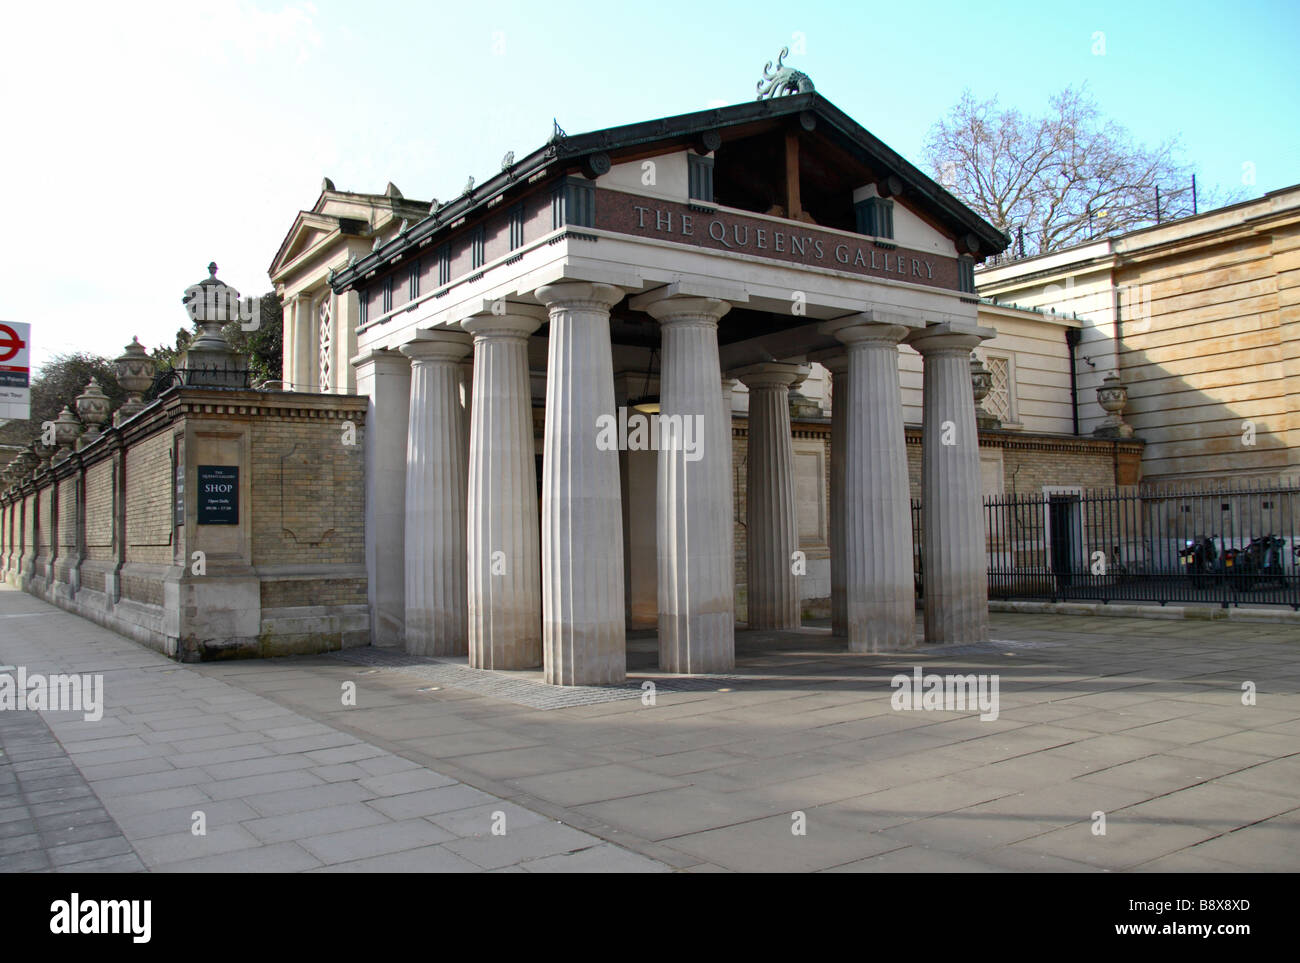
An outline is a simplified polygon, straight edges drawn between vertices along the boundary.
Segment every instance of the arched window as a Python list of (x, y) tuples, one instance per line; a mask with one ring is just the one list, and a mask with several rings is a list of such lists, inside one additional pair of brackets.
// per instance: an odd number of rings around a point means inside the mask
[(331, 377), (332, 339), (332, 295), (327, 293), (320, 303), (318, 311), (319, 323), (319, 390), (323, 393), (329, 393), (332, 389)]

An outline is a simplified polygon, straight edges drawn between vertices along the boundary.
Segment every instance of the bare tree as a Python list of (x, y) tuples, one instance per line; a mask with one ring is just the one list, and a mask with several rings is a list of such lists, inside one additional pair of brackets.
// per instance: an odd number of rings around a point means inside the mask
[[(932, 125), (925, 147), (924, 161), (937, 181), (1014, 240), (1011, 254), (1022, 230), (1025, 255), (1047, 253), (1102, 235), (1118, 233), (1193, 213), (1192, 168), (1179, 163), (1176, 138), (1149, 148), (1134, 142), (1125, 128), (1104, 118), (1085, 86), (1078, 90), (1069, 87), (1052, 97), (1043, 116), (1030, 116), (999, 106), (997, 98), (977, 102), (968, 88), (946, 117)], [(1201, 211), (1239, 198), (1200, 194), (1196, 205)]]

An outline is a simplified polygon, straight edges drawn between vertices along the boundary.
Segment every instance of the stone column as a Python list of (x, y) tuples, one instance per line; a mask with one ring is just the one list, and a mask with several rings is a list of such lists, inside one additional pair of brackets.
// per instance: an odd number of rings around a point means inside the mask
[(282, 363), (281, 376), (284, 390), (293, 390), (293, 386), (296, 358), (296, 298), (288, 298), (282, 302)]
[(945, 323), (915, 331), (907, 340), (923, 356), (923, 435), (922, 439), (924, 624), (927, 643), (966, 643), (988, 640), (986, 529), (982, 505), (979, 448), (969, 364), (971, 350), (996, 333), (991, 328)]
[(749, 417), (747, 471), (747, 552), (748, 622), (749, 629), (774, 630), (798, 628), (802, 621), (798, 577), (793, 572), (793, 553), (798, 550), (793, 451), (788, 399), (789, 386), (806, 375), (805, 367), (793, 364), (763, 363), (732, 372), (749, 388)]
[(462, 655), (467, 653), (466, 520), (467, 488), (467, 447), (460, 395), (461, 373), (459, 361), (470, 351), (471, 337), (459, 331), (419, 331), (419, 339), (401, 346), (400, 352), (411, 360), (411, 374), (405, 496), (405, 644), (407, 653), (433, 656)]
[(732, 587), (733, 609), (733, 624), (734, 622), (734, 601), (736, 580), (735, 565), (736, 512), (735, 507), (735, 472), (733, 442), (733, 409), (735, 389), (738, 380), (724, 374), (721, 380), (722, 393), (723, 435), (725, 441), (727, 484), (726, 528), (728, 569)]
[(732, 306), (725, 300), (706, 297), (655, 297), (634, 303), (660, 322), (662, 336), (660, 390), (660, 448), (658, 454), (657, 521), (659, 666), (662, 671), (685, 673), (719, 673), (734, 669), (734, 574), (731, 548), (730, 425), (723, 420), (717, 335), (717, 322)]
[(820, 356), (816, 358), (830, 373), (832, 380), (830, 479), (829, 529), (831, 556), (831, 608), (832, 636), (848, 638), (846, 590), (846, 567), (844, 519), (844, 502), (846, 425), (850, 410), (849, 363), (847, 355), (840, 354), (833, 356)]
[(533, 424), (528, 359), (528, 338), (546, 316), (542, 308), (509, 304), (507, 314), (482, 313), (462, 322), (462, 327), (475, 336), (469, 439), (468, 609), (470, 666), (491, 669), (532, 669), (542, 664), (540, 565)]
[(298, 294), (294, 300), (294, 329), (293, 348), (294, 368), (292, 378), (292, 390), (304, 392), (313, 390), (317, 380), (316, 374), (318, 367), (318, 346), (315, 336), (315, 318), (311, 300), (306, 294)]
[(395, 351), (372, 350), (352, 360), (357, 374), (358, 393), (370, 397), (363, 433), (366, 460), (365, 529), (365, 550), (372, 645), (390, 645), (402, 642), (405, 617), (404, 584), (406, 459), (411, 377), (409, 360)]
[(564, 282), (541, 287), (535, 294), (549, 309), (550, 322), (543, 478), (543, 527), (542, 536), (543, 632), (546, 682), (566, 685), (622, 683), (626, 672), (623, 548), (618, 449), (597, 447), (598, 418), (616, 416), (608, 309), (624, 296), (620, 289), (604, 283)]
[(842, 506), (840, 518), (844, 567), (844, 614), (850, 651), (871, 652), (912, 646), (915, 616), (910, 499), (897, 345), (909, 329), (904, 325), (873, 322), (866, 315), (830, 323), (822, 327), (848, 346), (846, 382), (841, 392), (839, 374), (835, 383), (835, 412), (843, 409)]

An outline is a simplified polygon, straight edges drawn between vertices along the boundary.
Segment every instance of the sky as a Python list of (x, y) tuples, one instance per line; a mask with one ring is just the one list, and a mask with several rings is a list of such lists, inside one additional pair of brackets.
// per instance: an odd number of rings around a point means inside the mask
[(810, 74), (817, 91), (918, 166), (928, 130), (969, 87), (976, 96), (1036, 114), (1062, 87), (1086, 83), (1104, 114), (1149, 146), (1176, 136), (1203, 189), (1241, 190), (1249, 198), (1300, 182), (1300, 84), (1294, 62), (1300, 47), (1300, 2), (1170, 3), (1102, 0), (1085, 4), (967, 2), (901, 3), (643, 0), (582, 3), (421, 3), (236, 0), (154, 3), (8, 3), (0, 20), (0, 175), (8, 224), (0, 236), (0, 321), (29, 321), (36, 367), (60, 352), (89, 351), (112, 357), (135, 335), (149, 347), (170, 342), (187, 322), (181, 295), (216, 260), (221, 278), (247, 295), (269, 291), (268, 267), (299, 210), (312, 207), (326, 175), (342, 190), (380, 193), (391, 180), (409, 199), (453, 198), (472, 174), (480, 183), (497, 171), (507, 150), (521, 157), (545, 143), (554, 117), (569, 134), (752, 100), (764, 64), (789, 45), (787, 64)]

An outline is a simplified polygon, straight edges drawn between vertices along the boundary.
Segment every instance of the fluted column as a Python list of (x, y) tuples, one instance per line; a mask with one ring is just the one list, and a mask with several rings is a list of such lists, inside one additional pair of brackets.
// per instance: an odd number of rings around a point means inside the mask
[(511, 305), (505, 314), (482, 313), (461, 323), (474, 337), (473, 383), (469, 415), (468, 528), (467, 532), (469, 664), (473, 667), (493, 669), (534, 668), (542, 664), (540, 566), (533, 426), (527, 340), (546, 315), (541, 308)]
[(717, 298), (671, 296), (637, 303), (660, 323), (662, 335), (660, 390), (660, 448), (658, 454), (657, 521), (659, 667), (664, 671), (684, 673), (722, 673), (734, 669), (734, 575), (731, 548), (729, 418), (723, 419), (716, 323), (732, 306)]
[(848, 358), (846, 354), (816, 358), (832, 376), (832, 389), (830, 475), (829, 537), (831, 553), (831, 610), (832, 636), (848, 637), (846, 589), (846, 567), (844, 517), (846, 423), (850, 412), (850, 382)]
[(365, 514), (365, 550), (372, 644), (383, 645), (402, 642), (405, 617), (405, 471), (410, 395), (410, 360), (395, 351), (371, 350), (353, 360), (359, 394), (369, 397), (363, 436), (366, 471)]
[(297, 329), (297, 297), (285, 299), (282, 305), (282, 316), (283, 320), (282, 335), (282, 360), (281, 373), (282, 383), (285, 390), (294, 390), (293, 384), (295, 377), (297, 347), (296, 343)]
[(421, 338), (398, 349), (411, 360), (411, 377), (405, 495), (406, 530), (405, 549), (405, 645), (407, 653), (433, 656), (462, 655), (467, 652), (466, 524), (467, 474), (465, 427), (460, 396), (460, 362), (472, 347), (469, 336), (459, 331), (420, 331)]
[(747, 477), (747, 551), (748, 628), (768, 630), (800, 627), (800, 587), (794, 571), (794, 552), (798, 550), (793, 451), (788, 396), (789, 387), (807, 374), (804, 366), (767, 362), (731, 372), (749, 388), (749, 411)]
[(969, 364), (971, 349), (996, 334), (992, 329), (944, 323), (918, 330), (907, 340), (923, 357), (923, 401), (922, 462), (924, 615), (925, 637), (928, 643), (975, 642), (988, 639), (987, 574), (986, 536), (982, 505), (979, 448)]
[(566, 685), (621, 683), (626, 675), (623, 546), (618, 449), (597, 447), (598, 418), (616, 415), (608, 309), (624, 296), (620, 288), (600, 283), (566, 282), (541, 287), (535, 295), (548, 306), (550, 319), (542, 498), (543, 642), (547, 683)]
[(901, 391), (898, 378), (898, 344), (909, 328), (901, 324), (877, 323), (861, 316), (831, 323), (822, 327), (848, 346), (847, 391), (836, 391), (836, 407), (845, 406), (847, 418), (843, 426), (843, 501), (842, 514), (845, 614), (850, 651), (869, 652), (913, 646), (915, 618), (910, 501)]
[(301, 293), (294, 298), (294, 310), (293, 351), (294, 365), (292, 391), (315, 391), (319, 363), (318, 352), (318, 342), (315, 335), (316, 321), (314, 306), (309, 296)]
[(738, 380), (724, 374), (721, 380), (722, 390), (723, 434), (726, 454), (727, 492), (726, 519), (728, 572), (732, 587), (733, 625), (735, 606), (734, 602), (736, 581), (735, 564), (735, 537), (736, 521), (735, 498), (735, 472), (733, 442), (733, 408), (735, 387)]

